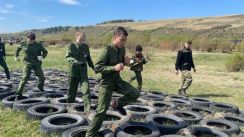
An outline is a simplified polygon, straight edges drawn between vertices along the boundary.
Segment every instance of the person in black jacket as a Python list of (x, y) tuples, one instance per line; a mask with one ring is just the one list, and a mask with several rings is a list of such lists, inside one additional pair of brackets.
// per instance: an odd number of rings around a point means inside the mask
[(181, 79), (180, 86), (178, 92), (179, 95), (186, 95), (186, 91), (190, 86), (192, 82), (192, 77), (190, 72), (192, 67), (195, 73), (196, 71), (192, 56), (192, 52), (191, 48), (192, 42), (191, 40), (187, 40), (189, 41), (185, 42), (184, 48), (178, 51), (178, 53), (175, 65), (175, 72), (177, 76), (180, 70), (182, 74)]
[(0, 39), (0, 64), (4, 69), (6, 76), (6, 77), (9, 81), (10, 77), (10, 75), (8, 67), (5, 61), (6, 60), (5, 55), (6, 57), (5, 49), (5, 45), (1, 40), (1, 36)]

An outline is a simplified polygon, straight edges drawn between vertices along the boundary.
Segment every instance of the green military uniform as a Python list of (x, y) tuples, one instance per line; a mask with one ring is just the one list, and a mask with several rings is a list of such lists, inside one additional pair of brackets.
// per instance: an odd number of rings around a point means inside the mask
[(84, 103), (85, 111), (90, 111), (91, 104), (90, 97), (89, 87), (87, 69), (87, 62), (89, 66), (94, 69), (94, 67), (90, 54), (89, 48), (87, 44), (82, 44), (80, 45), (76, 43), (71, 43), (68, 47), (68, 51), (66, 57), (69, 63), (68, 78), (69, 76), (69, 84), (70, 86), (68, 92), (68, 96), (67, 100), (70, 104), (71, 103), (75, 102), (75, 98), (77, 93), (77, 89), (80, 82), (81, 88), (81, 90), (83, 94), (83, 99)]
[(5, 55), (6, 57), (5, 49), (5, 45), (3, 42), (2, 44), (0, 40), (0, 64), (4, 69), (6, 76), (7, 79), (10, 79), (10, 75), (8, 67), (5, 61)]
[(86, 134), (86, 137), (95, 137), (101, 126), (106, 114), (107, 109), (108, 110), (110, 103), (113, 91), (114, 91), (120, 94), (123, 94), (124, 96), (120, 98), (117, 102), (118, 106), (124, 106), (131, 102), (135, 101), (139, 96), (139, 91), (137, 90), (127, 82), (123, 81), (120, 76), (120, 72), (115, 71), (115, 70), (114, 66), (120, 63), (124, 63), (125, 52), (125, 48), (118, 48), (114, 46), (116, 45), (111, 44), (103, 49), (100, 55), (96, 64), (95, 65), (95, 72), (101, 74), (101, 78), (99, 84), (99, 96), (97, 112), (91, 124), (91, 125)]
[(38, 56), (42, 56), (44, 58), (47, 56), (48, 52), (43, 46), (41, 43), (36, 42), (32, 43), (22, 42), (20, 46), (17, 49), (15, 55), (15, 57), (18, 57), (21, 50), (25, 51), (24, 52), (24, 56), (23, 61), (25, 65), (23, 71), (21, 82), (20, 82), (18, 90), (16, 94), (20, 96), (22, 96), (22, 92), (26, 83), (28, 80), (31, 74), (31, 70), (34, 70), (35, 73), (38, 78), (39, 78), (38, 87), (40, 91), (44, 91), (43, 88), (45, 79), (44, 76), (41, 66), (43, 62), (38, 60)]
[(184, 48), (180, 50), (179, 49), (176, 61), (175, 68), (176, 70), (180, 70), (182, 74), (181, 76), (181, 80), (179, 90), (180, 91), (182, 90), (184, 92), (189, 88), (193, 80), (190, 72), (191, 70), (191, 68), (195, 68), (195, 67), (192, 56), (192, 51), (193, 50)]
[(129, 59), (133, 62), (129, 65), (131, 66), (130, 70), (134, 71), (134, 75), (131, 77), (130, 82), (130, 83), (136, 79), (137, 79), (138, 87), (139, 90), (141, 90), (142, 86), (142, 77), (141, 73), (143, 70), (143, 65), (147, 63), (145, 62), (147, 62), (143, 56), (143, 55), (140, 57), (136, 57), (135, 55), (131, 57), (133, 58)]

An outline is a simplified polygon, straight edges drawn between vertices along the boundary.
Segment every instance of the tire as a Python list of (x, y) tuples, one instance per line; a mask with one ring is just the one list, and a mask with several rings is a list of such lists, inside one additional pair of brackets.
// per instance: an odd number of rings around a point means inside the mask
[[(177, 131), (181, 129), (186, 127), (186, 122), (182, 119), (176, 116), (172, 115), (156, 114), (151, 114), (146, 117), (146, 122), (148, 122), (154, 125), (160, 130), (162, 136), (163, 135), (173, 134), (177, 133)], [(172, 125), (171, 125), (169, 125), (169, 123), (170, 121), (170, 124), (171, 124), (172, 121)], [(169, 122), (168, 123), (167, 123), (165, 122)]]
[(128, 106), (124, 106), (124, 110), (125, 109), (127, 113), (132, 115), (132, 118), (139, 118), (147, 116), (147, 115), (156, 113), (156, 109), (150, 106), (138, 105), (126, 105)]
[(11, 95), (14, 95), (15, 93), (16, 92), (11, 92), (7, 91), (5, 92), (1, 92), (0, 95), (0, 100), (5, 99), (3, 98), (7, 97)]
[(13, 106), (13, 110), (18, 111), (26, 111), (29, 107), (40, 104), (46, 104), (50, 102), (50, 100), (46, 98), (27, 98), (29, 99), (25, 99), (15, 102), (14, 102)]
[(232, 122), (236, 124), (241, 127), (244, 127), (244, 117), (237, 116), (228, 114), (224, 115), (223, 119), (224, 117), (224, 119)]
[(165, 97), (166, 96), (156, 95), (150, 94), (152, 95), (148, 94), (150, 95), (147, 94), (140, 97), (141, 98), (145, 101), (142, 102), (146, 104), (150, 101), (163, 101)]
[(223, 103), (219, 103), (215, 102), (211, 104), (210, 103), (210, 108), (215, 111), (220, 112), (227, 112), (234, 113), (238, 114), (239, 112), (239, 108), (236, 106), (231, 104)]
[(150, 91), (146, 94), (150, 95), (154, 95), (167, 96), (169, 94), (162, 92), (164, 91)]
[[(86, 132), (87, 131), (89, 127), (85, 126), (83, 127), (77, 127), (69, 129), (64, 132), (63, 131), (62, 137), (80, 137), (85, 136)], [(99, 135), (103, 137), (114, 137), (114, 134), (111, 130), (107, 129), (102, 129), (98, 132), (98, 136)]]
[[(3, 107), (6, 108), (13, 108), (13, 104), (15, 101), (16, 95), (12, 95), (5, 97), (2, 101)], [(25, 99), (29, 98), (27, 96), (23, 96), (24, 100)]]
[(62, 93), (46, 93), (41, 96), (44, 97), (51, 99), (59, 98), (64, 97), (64, 94)]
[(203, 116), (211, 115), (215, 112), (207, 108), (195, 107), (193, 107), (188, 110), (198, 113), (199, 113)]
[(209, 107), (209, 106), (212, 102), (209, 100), (205, 98), (193, 97), (191, 98), (189, 98), (189, 100), (191, 103), (193, 107)]
[(0, 93), (3, 92), (10, 91), (10, 88), (7, 86), (2, 85), (2, 82), (0, 85)]
[[(85, 115), (88, 113), (84, 111), (84, 104), (75, 104), (73, 105), (72, 105), (66, 108), (67, 109), (69, 113), (81, 115)], [(91, 104), (91, 111), (95, 111), (97, 106), (95, 105), (97, 104)]]
[(160, 136), (161, 137), (187, 137), (185, 136), (178, 135), (174, 134), (170, 134), (172, 135), (168, 135)]
[[(184, 135), (185, 134), (186, 134), (187, 137), (197, 137), (201, 136), (202, 137), (206, 136), (217, 137), (215, 136), (220, 137), (229, 137), (228, 135), (216, 129), (212, 128), (205, 127), (201, 126), (194, 126), (190, 127), (180, 130), (178, 134), (180, 133)], [(184, 131), (189, 132), (189, 133), (184, 133)], [(190, 133), (190, 135), (188, 134)]]
[(27, 90), (27, 94), (32, 98), (36, 98), (39, 97), (45, 93), (45, 92), (38, 90)]
[(202, 116), (198, 113), (192, 111), (182, 110), (176, 110), (172, 112), (174, 113), (173, 114), (176, 116), (182, 118), (185, 122), (186, 120), (187, 125), (197, 124), (201, 119), (202, 121)]
[(191, 107), (191, 102), (186, 100), (180, 99), (178, 99), (170, 98), (169, 101), (170, 102), (174, 103), (176, 106), (177, 107), (181, 108), (182, 107), (189, 107), (187, 108)]
[(66, 111), (64, 106), (62, 106), (51, 104), (40, 104), (38, 105), (33, 106), (29, 108), (28, 107), (27, 113), (27, 117), (31, 119), (35, 119), (40, 120), (48, 116), (61, 113), (65, 113), (65, 111)]
[(62, 93), (66, 94), (68, 92), (68, 88), (61, 87), (63, 88), (59, 88), (55, 90), (57, 93)]
[(76, 103), (67, 103), (67, 97), (60, 97), (62, 98), (57, 98), (53, 99), (53, 103), (56, 104), (66, 106), (64, 107), (70, 106), (76, 104), (83, 103), (83, 100), (80, 98), (76, 97), (75, 102)]
[(150, 102), (148, 103), (149, 105), (150, 106), (156, 109), (157, 112), (167, 111), (175, 108), (177, 106), (174, 104), (169, 102), (155, 101), (154, 102)]
[(78, 115), (64, 113), (62, 114), (57, 114), (46, 117), (45, 118), (41, 120), (41, 125), (40, 127), (42, 132), (49, 134), (55, 133), (59, 134), (71, 128), (79, 126), (85, 125), (86, 121), (87, 120), (83, 117)]
[(179, 95), (170, 95), (172, 96), (167, 96), (171, 99), (177, 99), (188, 100), (188, 97)]
[(244, 118), (244, 114), (240, 114), (239, 116)]
[[(127, 122), (131, 119), (131, 115), (129, 114), (128, 114), (125, 116), (122, 115), (116, 111), (114, 111), (108, 110), (106, 113), (106, 115), (103, 122), (102, 126), (105, 127), (110, 125), (114, 125), (115, 126), (120, 125)], [(92, 113), (88, 116), (88, 120), (91, 122), (92, 121), (94, 116), (97, 113)]]
[[(200, 120), (200, 125), (207, 126), (213, 128), (214, 128), (225, 133), (229, 135), (235, 134), (239, 134), (240, 132), (240, 128), (235, 123), (222, 119), (205, 119), (201, 121)], [(214, 126), (215, 125), (228, 127), (228, 129), (225, 129)]]

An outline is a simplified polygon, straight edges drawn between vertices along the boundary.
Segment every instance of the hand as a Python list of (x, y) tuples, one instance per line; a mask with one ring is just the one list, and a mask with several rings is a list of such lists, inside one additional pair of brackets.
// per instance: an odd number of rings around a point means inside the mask
[(134, 60), (132, 58), (130, 61), (130, 64), (133, 64), (134, 62)]
[(175, 70), (175, 74), (178, 75), (179, 71), (177, 70)]
[(79, 65), (83, 65), (85, 63), (81, 61), (78, 61), (77, 64)]
[(20, 58), (18, 57), (14, 57), (15, 61), (19, 62), (20, 60)]
[(124, 69), (124, 67), (123, 63), (120, 63), (114, 66), (115, 70), (116, 71), (120, 71)]
[(197, 69), (193, 68), (193, 71), (196, 72), (196, 70)]
[(41, 56), (37, 56), (37, 58), (39, 61), (43, 61), (43, 57)]

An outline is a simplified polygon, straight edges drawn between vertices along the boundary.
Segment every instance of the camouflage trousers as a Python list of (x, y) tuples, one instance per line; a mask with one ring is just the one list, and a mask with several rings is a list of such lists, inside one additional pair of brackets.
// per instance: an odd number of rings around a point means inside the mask
[(182, 73), (181, 78), (180, 86), (179, 89), (188, 89), (190, 86), (193, 80), (191, 75), (190, 71), (186, 70), (182, 70), (181, 73)]
[(134, 71), (134, 75), (130, 78), (129, 84), (130, 83), (135, 80), (137, 80), (138, 85), (138, 89), (141, 90), (142, 86), (142, 78), (141, 71)]

